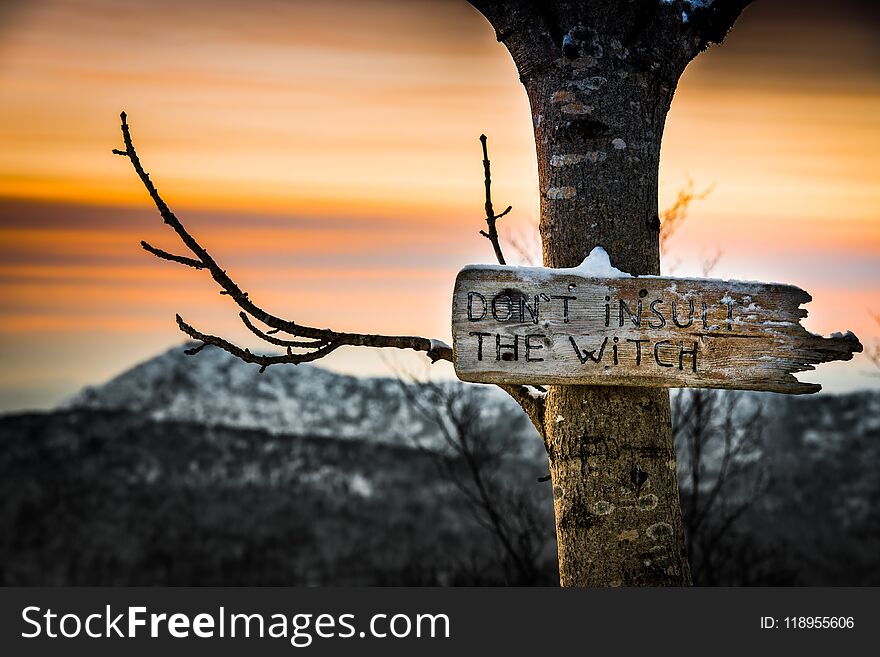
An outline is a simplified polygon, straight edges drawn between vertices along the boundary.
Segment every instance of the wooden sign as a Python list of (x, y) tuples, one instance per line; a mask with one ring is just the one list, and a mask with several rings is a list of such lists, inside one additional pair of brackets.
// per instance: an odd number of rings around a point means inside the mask
[(812, 298), (800, 288), (784, 284), (628, 275), (612, 268), (604, 250), (596, 249), (580, 267), (569, 269), (521, 268), (502, 266), (468, 266), (459, 273), (455, 284), (452, 314), (454, 365), (460, 380), (489, 383), (614, 385), (633, 386), (730, 388), (791, 393), (813, 393), (822, 386), (798, 381), (792, 373), (814, 369), (813, 364), (850, 358), (863, 347), (851, 332), (825, 338), (808, 332), (798, 323), (808, 313), (799, 306)]

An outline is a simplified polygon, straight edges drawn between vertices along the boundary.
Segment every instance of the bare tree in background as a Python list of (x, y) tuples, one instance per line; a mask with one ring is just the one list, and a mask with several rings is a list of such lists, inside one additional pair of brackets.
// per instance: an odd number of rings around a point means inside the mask
[(442, 448), (415, 439), (416, 446), (431, 457), (441, 474), (463, 498), (473, 519), (496, 541), (506, 584), (528, 586), (558, 584), (548, 550), (553, 538), (552, 507), (545, 488), (537, 486), (532, 476), (530, 486), (519, 468), (510, 467), (524, 462), (521, 440), (522, 432), (515, 426), (521, 416), (486, 418), (484, 411), (485, 397), (474, 387), (451, 382), (441, 383), (411, 380), (405, 381), (400, 377), (401, 388), (409, 401), (422, 416), (439, 429), (443, 440)]
[[(761, 567), (772, 559), (772, 552), (759, 545), (754, 538), (739, 531), (743, 517), (769, 489), (771, 482), (770, 470), (761, 459), (767, 417), (761, 397), (730, 390), (680, 389), (671, 395), (673, 432), (678, 460), (678, 472), (688, 554), (694, 583), (705, 585), (747, 585), (758, 579), (758, 583), (765, 583), (767, 578), (759, 573)], [(685, 190), (680, 191), (676, 202), (667, 212), (672, 224), (666, 232), (661, 228), (661, 248), (668, 246), (668, 239), (685, 221), (688, 207), (693, 200), (706, 198), (712, 187), (699, 194), (694, 194), (692, 180)], [(705, 260), (702, 267), (703, 276), (708, 277), (718, 264), (722, 252), (716, 251), (714, 255)]]
[[(668, 250), (668, 243), (671, 238), (685, 222), (689, 208), (694, 201), (705, 199), (711, 192), (715, 185), (711, 185), (700, 192), (695, 192), (693, 179), (688, 178), (686, 185), (678, 191), (675, 202), (660, 213), (660, 227), (659, 236), (661, 253), (666, 254)], [(715, 263), (709, 263), (708, 270), (713, 267)]]
[(672, 394), (672, 409), (687, 546), (694, 582), (705, 585), (749, 584), (752, 575), (769, 556), (751, 537), (739, 534), (737, 523), (768, 490), (771, 482), (769, 470), (761, 460), (766, 420), (763, 404), (756, 395), (747, 395), (741, 392), (694, 389), (681, 389)]

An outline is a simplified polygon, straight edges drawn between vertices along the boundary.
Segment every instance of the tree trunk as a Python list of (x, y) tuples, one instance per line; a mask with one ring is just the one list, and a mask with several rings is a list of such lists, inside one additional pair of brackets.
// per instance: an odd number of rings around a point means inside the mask
[[(566, 585), (682, 585), (691, 582), (686, 558), (667, 390), (662, 389), (555, 385), (548, 390), (545, 425), (555, 505), (561, 584)], [(615, 267), (634, 274), (659, 274), (659, 228), (657, 198), (660, 141), (673, 90), (651, 75), (620, 69), (612, 52), (585, 71), (567, 60), (527, 82), (535, 127), (541, 199), (541, 230), (545, 267), (574, 267), (597, 245), (606, 248)]]
[[(720, 40), (746, 3), (717, 0), (682, 21), (682, 9), (692, 9), (690, 2), (628, 2), (610, 0), (587, 3), (537, 2), (473, 3), (490, 21), (515, 61), (530, 101), (537, 148), (544, 266), (575, 267), (597, 246), (605, 247), (614, 266), (633, 274), (659, 274), (659, 226), (657, 197), (660, 145), (665, 120), (679, 76), (691, 58), (713, 40)], [(553, 487), (562, 586), (688, 585), (691, 581), (686, 555), (667, 390), (588, 386), (550, 386), (546, 399), (544, 429)]]

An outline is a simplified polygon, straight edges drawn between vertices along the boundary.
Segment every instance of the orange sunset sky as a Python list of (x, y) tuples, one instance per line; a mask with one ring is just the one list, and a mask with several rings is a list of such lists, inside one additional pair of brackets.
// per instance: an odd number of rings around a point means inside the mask
[[(515, 208), (500, 230), (522, 236), (538, 218), (537, 174), (527, 100), (509, 56), (480, 15), (463, 1), (380, 2), (32, 0), (0, 4), (0, 119), (0, 409), (48, 407), (88, 383), (97, 383), (183, 340), (174, 323), (175, 311), (203, 330), (251, 345), (231, 303), (204, 274), (154, 259), (139, 248), (140, 239), (180, 252), (126, 161), (109, 152), (120, 145), (118, 113), (126, 109), (141, 158), (168, 203), (259, 304), (302, 322), (348, 330), (421, 334), (448, 340), (451, 286), (463, 264), (492, 261), (490, 245), (478, 235), (482, 219), (481, 131), (489, 134), (496, 206)], [(691, 177), (698, 188), (714, 186), (673, 239), (663, 268), (678, 275), (699, 274), (703, 258), (722, 249), (716, 276), (794, 283), (814, 295), (806, 328), (820, 333), (852, 329), (867, 347), (880, 340), (880, 329), (868, 312), (880, 306), (880, 10), (872, 2), (759, 0), (746, 11), (724, 45), (702, 55), (688, 68), (679, 86), (666, 127), (660, 175), (662, 208)], [(320, 364), (355, 374), (389, 374), (388, 358), (400, 367), (419, 367), (425, 357), (344, 348)], [(863, 355), (800, 376), (833, 392), (880, 385)], [(451, 367), (440, 365), (434, 376), (452, 376)]]

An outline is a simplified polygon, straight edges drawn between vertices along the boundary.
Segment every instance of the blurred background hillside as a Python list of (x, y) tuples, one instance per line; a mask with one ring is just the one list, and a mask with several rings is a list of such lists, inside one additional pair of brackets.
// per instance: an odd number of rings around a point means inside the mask
[[(426, 390), (422, 384), (389, 379), (357, 379), (307, 365), (270, 369), (264, 374), (211, 347), (189, 358), (179, 346), (100, 386), (85, 389), (55, 411), (5, 415), (0, 420), (0, 581), (4, 585), (110, 584), (115, 585), (413, 585), (554, 584), (556, 572), (552, 500), (543, 447), (527, 419), (515, 404), (494, 388), (447, 382)], [(682, 496), (696, 582), (705, 585), (878, 585), (880, 546), (880, 392), (865, 392), (807, 398), (686, 390), (674, 393)], [(494, 504), (509, 525), (501, 532), (492, 526), (475, 492), (469, 459), (476, 461)], [(463, 454), (450, 448), (440, 424), (464, 419), (473, 450)], [(419, 401), (434, 402), (453, 398), (448, 417), (423, 415)], [(694, 459), (700, 466), (700, 495), (692, 496)], [(704, 452), (698, 457), (691, 448), (697, 438)]]

